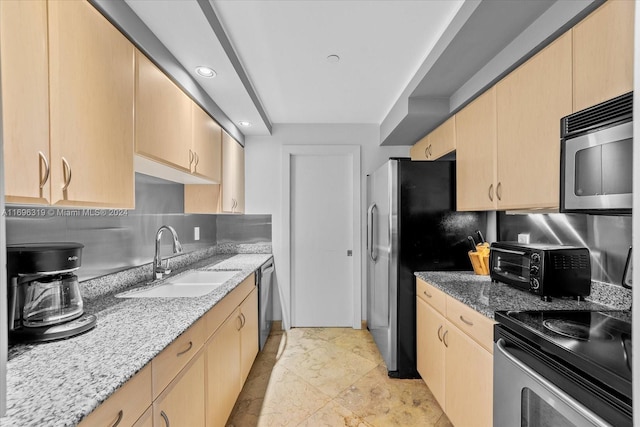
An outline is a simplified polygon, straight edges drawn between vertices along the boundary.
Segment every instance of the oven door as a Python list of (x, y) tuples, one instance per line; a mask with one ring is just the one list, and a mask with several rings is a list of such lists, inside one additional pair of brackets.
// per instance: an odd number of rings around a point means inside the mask
[(560, 427), (607, 426), (611, 425), (595, 414), (532, 368), (522, 360), (527, 355), (525, 351), (515, 347), (507, 347), (505, 339), (501, 337), (494, 345), (494, 427), (532, 426), (541, 427)]
[(603, 210), (624, 213), (630, 213), (632, 205), (632, 176), (633, 126), (631, 121), (577, 137), (567, 139), (562, 142), (562, 157), (561, 212), (587, 212)]
[(523, 251), (509, 249), (491, 246), (490, 260), (491, 269), (490, 273), (492, 279), (526, 290), (530, 290), (530, 278), (531, 262), (529, 254)]

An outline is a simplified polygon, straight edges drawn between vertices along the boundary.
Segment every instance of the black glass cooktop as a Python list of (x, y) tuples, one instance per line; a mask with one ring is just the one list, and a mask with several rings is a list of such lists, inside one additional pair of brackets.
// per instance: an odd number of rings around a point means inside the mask
[(631, 397), (631, 365), (632, 349), (630, 312), (553, 311), (511, 311), (509, 312), (496, 312), (496, 321), (536, 346), (543, 351), (567, 362), (627, 396)]

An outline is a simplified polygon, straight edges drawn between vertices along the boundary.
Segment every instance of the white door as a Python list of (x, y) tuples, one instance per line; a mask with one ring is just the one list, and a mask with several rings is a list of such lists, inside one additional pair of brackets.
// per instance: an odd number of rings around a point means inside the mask
[(349, 327), (353, 325), (354, 289), (353, 194), (353, 156), (346, 154), (325, 155), (292, 155), (290, 162), (290, 210), (292, 327)]

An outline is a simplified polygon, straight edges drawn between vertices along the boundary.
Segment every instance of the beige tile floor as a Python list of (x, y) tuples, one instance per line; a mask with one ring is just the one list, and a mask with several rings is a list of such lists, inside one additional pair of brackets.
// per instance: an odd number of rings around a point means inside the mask
[(303, 426), (307, 427), (336, 426), (354, 427), (421, 426), (447, 427), (452, 425), (422, 380), (401, 380), (388, 378), (386, 367), (368, 331), (343, 328), (295, 328), (287, 332), (275, 331), (268, 339), (264, 349), (257, 358), (227, 424), (228, 427), (240, 427)]

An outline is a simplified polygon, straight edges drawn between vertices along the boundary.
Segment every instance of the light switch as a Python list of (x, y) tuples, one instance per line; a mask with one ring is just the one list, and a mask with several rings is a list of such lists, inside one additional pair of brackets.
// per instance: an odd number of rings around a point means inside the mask
[(199, 241), (200, 239), (200, 228), (198, 227), (194, 227), (194, 241)]

